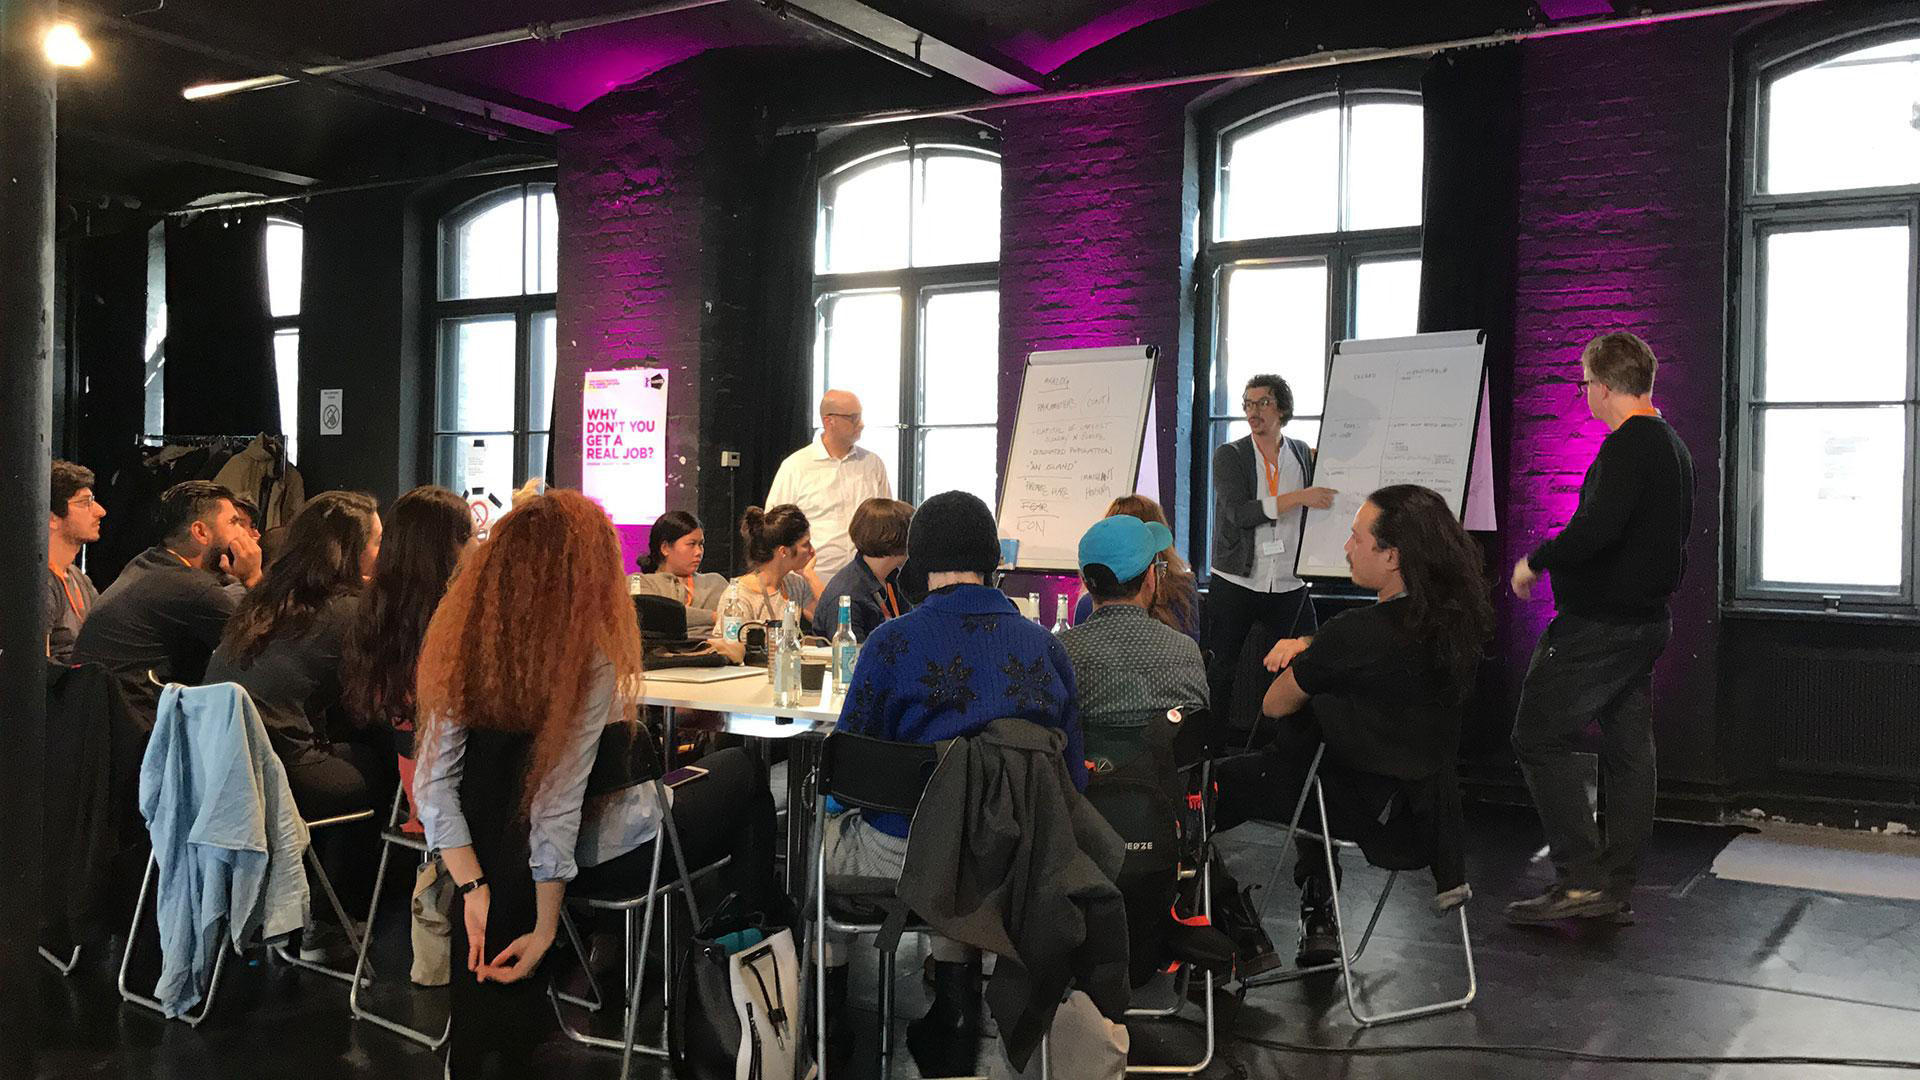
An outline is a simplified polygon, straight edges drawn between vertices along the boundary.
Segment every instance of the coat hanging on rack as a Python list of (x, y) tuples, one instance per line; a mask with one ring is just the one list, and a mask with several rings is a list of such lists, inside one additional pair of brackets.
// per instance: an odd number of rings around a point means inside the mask
[(260, 508), (262, 519), (254, 524), (261, 532), (289, 523), (305, 504), (304, 482), (297, 468), (286, 463), (284, 439), (280, 436), (263, 433), (255, 438), (220, 471), (214, 480), (255, 503)]

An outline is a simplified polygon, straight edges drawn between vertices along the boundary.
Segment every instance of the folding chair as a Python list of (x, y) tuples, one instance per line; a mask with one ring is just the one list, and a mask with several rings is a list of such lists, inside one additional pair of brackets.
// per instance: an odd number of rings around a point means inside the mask
[[(881, 965), (878, 988), (881, 1080), (891, 1075), (895, 951), (900, 933), (928, 931), (924, 924), (912, 919), (896, 895), (897, 882), (891, 879), (827, 874), (824, 843), (827, 798), (864, 811), (912, 815), (939, 761), (935, 745), (884, 740), (837, 730), (823, 740), (816, 776), (812, 891), (816, 1058), (819, 1080), (825, 1080), (827, 1054), (824, 1010), (826, 993), (825, 934), (874, 935)], [(828, 902), (830, 892), (841, 902), (831, 913)]]
[[(1336, 883), (1332, 891), (1334, 921), (1341, 951), (1337, 961), (1300, 969), (1263, 974), (1242, 984), (1243, 991), (1289, 981), (1320, 972), (1340, 970), (1349, 1012), (1362, 1028), (1466, 1009), (1477, 995), (1477, 979), (1465, 908), (1471, 897), (1471, 887), (1465, 883), (1434, 896), (1434, 906), (1441, 915), (1452, 911), (1457, 917), (1466, 966), (1467, 988), (1462, 997), (1376, 1014), (1362, 1013), (1355, 996), (1353, 964), (1358, 961), (1376, 927), (1400, 871), (1417, 866), (1384, 867), (1389, 873), (1357, 946), (1349, 953), (1334, 853), (1336, 847), (1355, 848), (1359, 845), (1300, 829), (1299, 824), (1309, 794), (1314, 800), (1324, 829), (1327, 818), (1324, 785), (1318, 773), (1325, 753), (1324, 742), (1316, 752), (1286, 832), (1280, 858), (1268, 887), (1270, 894), (1296, 837), (1303, 835), (1321, 841), (1329, 880)], [(1432, 853), (1427, 852), (1424, 865), (1431, 865)]]
[[(667, 1043), (672, 1021), (671, 1010), (672, 967), (671, 900), (674, 893), (684, 894), (692, 925), (697, 930), (702, 920), (692, 885), (729, 864), (730, 856), (689, 871), (675, 823), (661, 784), (652, 783), (667, 845), (656, 834), (648, 886), (644, 892), (627, 898), (569, 894), (562, 908), (561, 925), (587, 977), (590, 998), (563, 993), (550, 981), (549, 995), (563, 1033), (577, 1043), (621, 1052), (621, 1080), (629, 1078), (633, 1053), (667, 1059)], [(568, 1024), (562, 1002), (597, 1013), (605, 1003), (589, 960), (589, 952), (568, 907), (621, 912), (624, 925), (623, 977), (626, 983), (623, 1037), (617, 1040), (593, 1035)], [(650, 1045), (637, 1042), (636, 1029), (644, 981), (644, 968), (658, 906), (660, 911), (664, 997), (660, 1044)], [(678, 871), (675, 880), (662, 884), (661, 876), (664, 848), (670, 844)], [(634, 934), (636, 916), (641, 923), (637, 942)]]
[(374, 926), (392, 853), (397, 848), (416, 852), (424, 862), (428, 849), (423, 835), (405, 831), (402, 813), (407, 800), (404, 788), (397, 788), (386, 825), (381, 832), (381, 853), (372, 889), (372, 898), (364, 928), (361, 933), (349, 989), (349, 1007), (352, 1015), (431, 1049), (437, 1049), (445, 1043), (451, 1028), (451, 1016), (437, 1036), (380, 1014), (361, 1001), (361, 991), (372, 986), (374, 971), (367, 956), (374, 936)]
[(81, 945), (72, 946), (68, 959), (63, 961), (54, 953), (43, 946), (37, 948), (38, 955), (59, 973), (63, 977), (70, 976), (77, 964), (81, 954)]
[[(147, 898), (154, 890), (158, 864), (157, 853), (150, 853), (146, 866), (117, 976), (117, 986), (122, 999), (164, 1015), (164, 1008), (157, 999), (128, 987), (128, 972)], [(310, 841), (303, 855), (308, 872), (320, 883), (324, 895), (357, 952), (364, 951), (361, 935), (356, 931)], [(195, 1028), (206, 1018), (216, 995), (229, 947), (224, 916), (219, 931), (223, 939), (216, 951), (214, 968), (197, 1012), (184, 1013), (180, 1018)], [(351, 983), (355, 974), (301, 959), (282, 944), (273, 946), (274, 953), (289, 964)], [(310, 834), (316, 830), (370, 820), (375, 811), (369, 809), (303, 823)], [(196, 692), (228, 687), (230, 692), (245, 697), (245, 691), (234, 684), (215, 684), (209, 687), (181, 688), (185, 692)], [(265, 743), (265, 733), (262, 729), (257, 736)], [(291, 804), (291, 792), (287, 791), (284, 798)], [(159, 685), (150, 671), (149, 679)], [(253, 723), (261, 725), (256, 713)]]

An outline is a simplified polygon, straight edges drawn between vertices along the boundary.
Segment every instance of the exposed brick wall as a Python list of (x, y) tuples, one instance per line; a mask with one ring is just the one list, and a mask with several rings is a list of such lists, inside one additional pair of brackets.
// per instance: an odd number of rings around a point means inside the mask
[(1160, 449), (1161, 500), (1171, 514), (1183, 513), (1190, 453), (1191, 338), (1188, 293), (1193, 216), (1186, 110), (1192, 91), (1178, 90), (1075, 101), (1011, 110), (1004, 116), (1001, 276), (1000, 458), (1006, 460), (1027, 354), (1037, 350), (1139, 344), (1158, 345), (1162, 356), (1156, 375), (1155, 402), (1162, 438)]
[(692, 508), (701, 437), (701, 377), (703, 225), (707, 208), (702, 159), (708, 151), (710, 123), (703, 111), (700, 66), (687, 63), (656, 74), (633, 89), (606, 97), (585, 111), (581, 124), (559, 138), (557, 196), (560, 222), (557, 333), (558, 348), (554, 422), (556, 483), (578, 487), (581, 475), (581, 376), (588, 370), (658, 365), (669, 369), (668, 507)]
[[(1689, 446), (1698, 473), (1689, 572), (1673, 604), (1674, 639), (1657, 674), (1656, 707), (1663, 771), (1670, 776), (1709, 781), (1723, 778), (1715, 743), (1721, 399), (1724, 382), (1730, 66), (1736, 22), (1717, 18), (1645, 31), (1536, 43), (1524, 47), (1512, 437), (1502, 564), (1509, 566), (1566, 521), (1605, 429), (1588, 415), (1576, 386), (1580, 346), (1598, 334), (1625, 328), (1645, 337), (1661, 361), (1655, 400)], [(1552, 605), (1539, 594), (1531, 605), (1505, 604), (1502, 639), (1509, 671), (1521, 673)]]

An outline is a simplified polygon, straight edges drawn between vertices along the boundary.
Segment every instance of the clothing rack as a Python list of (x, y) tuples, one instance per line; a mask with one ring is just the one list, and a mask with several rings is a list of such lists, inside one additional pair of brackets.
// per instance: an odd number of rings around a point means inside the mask
[(187, 435), (143, 433), (137, 437), (137, 445), (142, 448), (151, 449), (169, 447), (214, 447), (238, 452), (245, 449), (255, 438), (264, 438), (268, 449), (273, 453), (275, 465), (274, 476), (285, 476), (287, 466), (285, 437), (274, 433), (260, 432), (251, 434)]

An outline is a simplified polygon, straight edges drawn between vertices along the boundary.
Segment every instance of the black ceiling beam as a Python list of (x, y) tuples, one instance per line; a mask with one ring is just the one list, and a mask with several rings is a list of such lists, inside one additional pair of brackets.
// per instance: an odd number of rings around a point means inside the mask
[(126, 151), (157, 160), (187, 163), (300, 188), (309, 188), (321, 183), (319, 178), (213, 155), (130, 136), (83, 128), (63, 126), (59, 130), (60, 139), (71, 139), (114, 150)]
[(1025, 93), (1043, 89), (1030, 72), (1016, 71), (1014, 63), (985, 56), (982, 50), (965, 48), (947, 37), (936, 36), (861, 0), (762, 0), (776, 14), (804, 13), (913, 62), (915, 71), (922, 67), (941, 72), (994, 94)]

